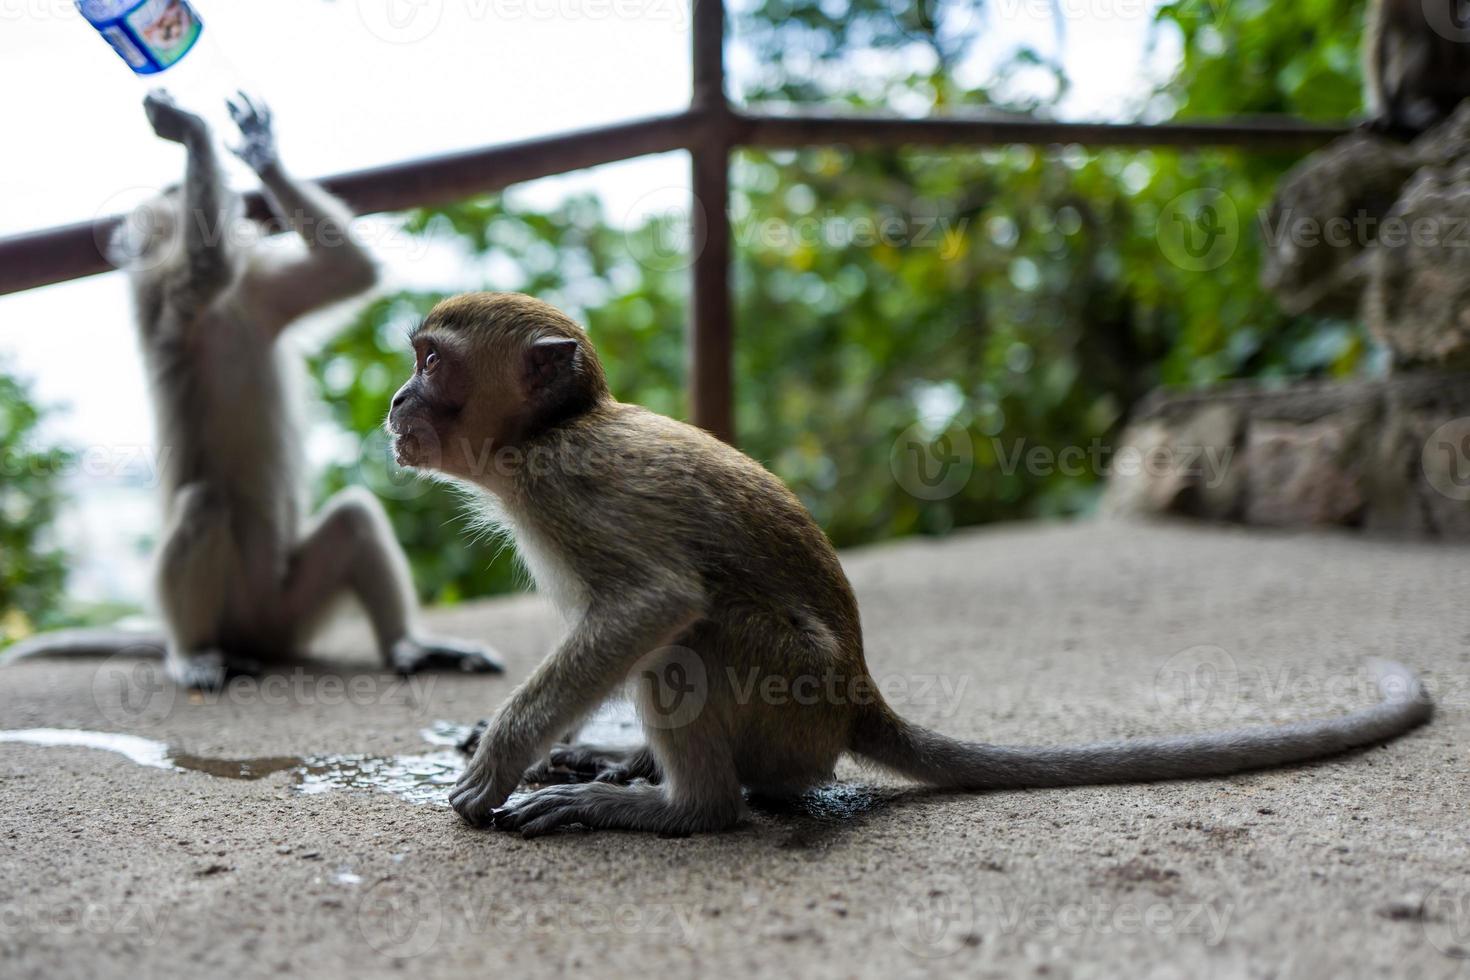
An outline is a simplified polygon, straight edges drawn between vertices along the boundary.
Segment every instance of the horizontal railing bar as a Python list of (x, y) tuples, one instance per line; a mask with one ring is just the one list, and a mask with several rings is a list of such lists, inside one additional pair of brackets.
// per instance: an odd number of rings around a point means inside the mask
[[(651, 154), (687, 148), (697, 115), (685, 112), (389, 165), (323, 178), (320, 183), (345, 200), (358, 215), (456, 202), (522, 182)], [(112, 267), (99, 250), (121, 218), (117, 215), (0, 239), (0, 295), (110, 271)], [(248, 214), (261, 220), (269, 215), (266, 204), (257, 192), (245, 195)]]
[[(1255, 149), (1308, 149), (1351, 131), (1348, 124), (1314, 124), (1291, 119), (1272, 118), (1190, 123), (1138, 124), (1070, 123), (975, 116), (912, 118), (810, 113), (788, 115), (742, 112), (729, 119), (734, 144), (772, 148), (838, 144), (866, 147), (913, 145), (1004, 145), (1008, 144), (1110, 146), (1236, 146)], [(518, 183), (651, 154), (689, 148), (700, 132), (701, 114), (689, 111), (383, 166), (325, 178), (321, 182), (361, 214), (401, 210), (462, 200)], [(106, 272), (112, 268), (98, 248), (121, 217), (110, 217), (0, 238), (0, 295)], [(267, 209), (257, 193), (245, 195), (251, 215), (264, 218)]]
[(462, 201), (479, 194), (501, 190), (514, 184), (662, 152), (687, 148), (696, 115), (688, 111), (618, 124), (494, 146), (488, 148), (384, 166), (324, 179), (323, 185), (342, 198), (359, 214), (404, 210)]
[(750, 146), (794, 148), (807, 145), (842, 144), (863, 147), (911, 145), (999, 145), (1016, 144), (1045, 145), (1199, 147), (1208, 146), (1236, 146), (1261, 149), (1300, 149), (1316, 147), (1353, 130), (1350, 124), (1319, 124), (1278, 117), (1201, 122), (1146, 124), (1114, 123), (1074, 123), (975, 115), (915, 118), (866, 116), (813, 112), (788, 115), (740, 113), (741, 142)]

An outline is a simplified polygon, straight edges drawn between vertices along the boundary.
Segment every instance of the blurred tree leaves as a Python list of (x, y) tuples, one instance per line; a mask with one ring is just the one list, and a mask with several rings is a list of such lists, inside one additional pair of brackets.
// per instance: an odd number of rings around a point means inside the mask
[[(1011, 518), (1078, 513), (1093, 503), (1111, 443), (1135, 400), (1158, 383), (1203, 384), (1226, 378), (1342, 374), (1361, 368), (1365, 337), (1356, 324), (1284, 316), (1259, 288), (1257, 217), (1292, 157), (1207, 149), (1194, 152), (1012, 148), (856, 152), (841, 148), (738, 153), (733, 170), (738, 419), (741, 445), (795, 488), (839, 546)], [(1003, 8), (942, 0), (765, 0), (731, 15), (742, 101), (769, 106), (812, 103), (916, 113), (962, 107), (1045, 114), (1069, 89), (1052, 57), (1018, 46), (978, 83), (968, 60), (983, 30), (1004, 31)], [(462, 288), (522, 289), (565, 307), (588, 326), (619, 397), (682, 416), (686, 274), (679, 250), (682, 216), (664, 213), (626, 230), (608, 221), (595, 199), (574, 199), (545, 214), (519, 207), (513, 193), (413, 214), (408, 229), (463, 248), (474, 271)], [(1359, 109), (1360, 3), (1181, 0), (1158, 8), (1156, 32), (1178, 32), (1184, 56), (1176, 76), (1138, 107), (1145, 119), (1290, 113), (1321, 120), (1348, 117)], [(442, 602), (512, 587), (510, 556), (472, 542), (451, 521), (463, 502), (437, 484), (396, 485), (390, 467), (377, 463), (378, 478), (426, 599)], [(393, 385), (410, 369), (403, 333), (439, 296), (404, 293), (380, 300), (322, 352), (314, 368), (339, 424), (365, 434), (379, 424)], [(1201, 193), (1224, 195), (1238, 217), (1238, 242), (1228, 260), (1203, 269), (1160, 239), (1179, 201)], [(910, 448), (915, 439), (969, 459), (968, 476), (952, 495), (916, 494)], [(361, 460), (333, 470), (331, 489), (362, 476)]]
[(24, 637), (39, 628), (55, 624), (65, 581), (65, 555), (53, 544), (50, 533), (62, 499), (61, 476), (72, 460), (70, 452), (41, 444), (37, 432), (43, 416), (26, 382), (6, 372), (0, 363), (0, 647)]
[(1180, 0), (1162, 5), (1157, 13), (1158, 22), (1175, 27), (1183, 38), (1183, 64), (1167, 89), (1180, 115), (1193, 118), (1287, 112), (1308, 119), (1334, 121), (1350, 117), (1362, 108), (1360, 52), (1365, 3), (1359, 0), (1344, 3), (1317, 0), (1283, 3), (1266, 0)]

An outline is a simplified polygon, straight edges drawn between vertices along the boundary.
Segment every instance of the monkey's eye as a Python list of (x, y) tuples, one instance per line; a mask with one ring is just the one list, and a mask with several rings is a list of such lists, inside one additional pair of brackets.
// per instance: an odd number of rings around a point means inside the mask
[(432, 371), (437, 365), (439, 361), (439, 356), (436, 351), (430, 350), (426, 355), (424, 361), (424, 370), (428, 372)]

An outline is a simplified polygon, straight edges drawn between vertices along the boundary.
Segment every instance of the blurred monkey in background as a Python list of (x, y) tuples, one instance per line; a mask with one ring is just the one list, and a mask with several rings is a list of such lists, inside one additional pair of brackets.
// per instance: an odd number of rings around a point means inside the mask
[(133, 648), (163, 652), (170, 676), (188, 688), (217, 688), (233, 673), (296, 657), (336, 598), (351, 595), (368, 614), (383, 663), (404, 674), (429, 667), (498, 672), (500, 666), (479, 646), (425, 637), (415, 629), (415, 602), (406, 561), (375, 496), (353, 488), (335, 496), (308, 524), (300, 431), (290, 360), (277, 340), (302, 316), (370, 289), (378, 278), (373, 258), (349, 235), (350, 211), (319, 187), (290, 177), (278, 159), (270, 111), (242, 94), (229, 108), (244, 142), (235, 152), (257, 173), (275, 218), (305, 242), (305, 255), (257, 247), (259, 235), (246, 219), (240, 198), (227, 189), (206, 122), (157, 91), (143, 103), (155, 134), (188, 150), (185, 181), (135, 212), (112, 239), (109, 258), (129, 274), (160, 440), (166, 522), (156, 554), (156, 593), (166, 632), (158, 637), (124, 631), (78, 630), (41, 635), (11, 648), (4, 659), (63, 653), (105, 655)]

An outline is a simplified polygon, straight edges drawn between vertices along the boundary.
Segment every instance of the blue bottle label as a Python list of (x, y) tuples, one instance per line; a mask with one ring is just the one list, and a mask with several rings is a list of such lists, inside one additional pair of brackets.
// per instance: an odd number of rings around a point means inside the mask
[(195, 44), (202, 32), (203, 21), (187, 0), (79, 0), (78, 6), (83, 15), (123, 59), (136, 74), (147, 75), (163, 71), (181, 59)]

